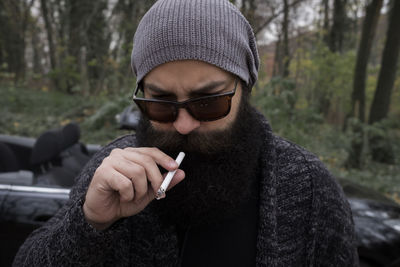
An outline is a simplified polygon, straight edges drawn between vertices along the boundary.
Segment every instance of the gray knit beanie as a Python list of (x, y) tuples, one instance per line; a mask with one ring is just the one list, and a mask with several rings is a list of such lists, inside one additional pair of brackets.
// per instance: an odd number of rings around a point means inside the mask
[(135, 34), (131, 60), (132, 69), (137, 77), (138, 84), (146, 74), (159, 65), (170, 61), (190, 59), (203, 61), (212, 64), (236, 75), (242, 79), (251, 90), (257, 79), (258, 75), (259, 61), (255, 37), (251, 27), (245, 18), (236, 7), (227, 0), (158, 0), (149, 10), (142, 19)]

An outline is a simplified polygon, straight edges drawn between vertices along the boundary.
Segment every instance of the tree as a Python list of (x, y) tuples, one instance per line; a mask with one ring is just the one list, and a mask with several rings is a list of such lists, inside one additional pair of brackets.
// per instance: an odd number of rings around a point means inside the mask
[(323, 23), (322, 27), (323, 31), (323, 39), (325, 43), (328, 43), (329, 41), (328, 36), (330, 24), (329, 15), (330, 6), (329, 5), (329, 0), (322, 0), (323, 12)]
[(8, 72), (13, 73), (15, 78), (14, 81), (16, 82), (25, 76), (25, 68), (26, 64), (25, 60), (26, 34), (28, 26), (28, 21), (30, 17), (30, 11), (33, 4), (34, 0), (15, 1), (11, 0), (0, 0), (0, 25), (2, 25), (0, 28), (2, 39), (2, 46), (4, 50), (4, 54), (3, 56), (4, 60), (7, 64), (7, 68)]
[[(240, 9), (242, 13), (247, 19), (251, 25), (255, 34), (258, 35), (274, 21), (282, 15), (285, 11), (285, 7), (281, 0), (267, 0), (269, 1), (262, 0), (243, 0), (239, 1), (230, 1), (237, 5), (240, 1)], [(307, 0), (287, 0), (287, 9), (296, 8)]]
[[(400, 35), (398, 31), (400, 27), (400, 1), (396, 0), (391, 0), (391, 9), (389, 19), (389, 23), (386, 35), (386, 39), (382, 57), (381, 67), (379, 72), (378, 81), (371, 108), (369, 118), (369, 124), (378, 123), (387, 117), (389, 110), (392, 91), (396, 75), (400, 46)], [(383, 145), (378, 145), (383, 137), (375, 136), (370, 136), (370, 147), (371, 145), (373, 159), (380, 162), (393, 163), (394, 161), (394, 156), (390, 144)]]
[(364, 19), (361, 37), (357, 54), (356, 64), (354, 73), (353, 84), (353, 88), (350, 114), (346, 120), (345, 125), (347, 122), (348, 118), (357, 117), (361, 123), (353, 125), (353, 130), (355, 137), (353, 137), (351, 150), (348, 158), (346, 164), (349, 167), (361, 168), (361, 158), (364, 145), (364, 133), (362, 124), (365, 120), (365, 90), (367, 66), (372, 46), (381, 9), (384, 0), (372, 0), (366, 8), (366, 14)]
[(42, 44), (40, 38), (40, 32), (42, 30), (38, 27), (37, 19), (33, 21), (32, 22), (30, 26), (31, 37), (32, 57), (32, 69), (33, 73), (38, 74), (43, 74), (43, 68), (41, 62), (42, 56), (43, 58), (43, 52), (42, 54), (43, 49)]
[(256, 0), (242, 0), (241, 10), (242, 14), (246, 17), (250, 24), (254, 28), (257, 23), (257, 19), (256, 15), (257, 5)]
[(278, 39), (276, 43), (275, 50), (274, 65), (273, 76), (279, 76), (284, 78), (288, 78), (290, 73), (289, 72), (290, 60), (291, 62), (289, 31), (290, 33), (291, 20), (290, 16), (296, 8), (296, 1), (291, 3), (289, 0), (284, 0), (282, 10), (283, 15), (281, 21), (277, 23), (277, 28), (280, 28), (280, 32), (278, 32)]
[[(52, 72), (53, 71), (55, 71), (57, 67), (57, 63), (56, 50), (53, 35), (53, 31), (50, 20), (50, 15), (48, 11), (47, 2), (46, 0), (42, 0), (40, 1), (41, 5), (41, 9), (42, 15), (45, 25), (49, 50), (50, 64)], [(56, 88), (59, 89), (59, 84), (57, 78), (58, 77), (53, 77), (53, 81)]]
[(289, 5), (288, 0), (283, 1), (284, 5), (283, 10), (284, 10), (284, 14), (282, 23), (283, 43), (283, 65), (282, 76), (286, 79), (289, 75), (290, 56), (289, 51)]
[(84, 33), (83, 44), (86, 52), (84, 65), (86, 68), (87, 77), (85, 77), (88, 81), (90, 92), (102, 90), (107, 70), (107, 60), (109, 56), (109, 47), (111, 40), (111, 34), (110, 29), (107, 24), (107, 19), (104, 14), (107, 8), (107, 0), (100, 0), (96, 1), (88, 1), (88, 12), (86, 21), (82, 31)]
[(114, 8), (113, 13), (118, 17), (117, 30), (118, 34), (117, 45), (112, 53), (115, 59), (119, 61), (119, 71), (122, 75), (119, 80), (120, 85), (119, 86), (123, 87), (125, 81), (124, 77), (131, 75), (130, 58), (131, 53), (132, 49), (132, 42), (134, 34), (139, 23), (141, 19), (149, 8), (155, 3), (155, 0), (118, 0), (118, 1)]
[(333, 21), (333, 22), (329, 35), (329, 39), (328, 46), (332, 52), (342, 52), (343, 44), (344, 37), (346, 28), (345, 29), (347, 17), (346, 14), (346, 6), (347, 0), (334, 0)]
[(354, 73), (353, 88), (352, 98), (351, 115), (353, 117), (357, 114), (360, 121), (363, 122), (365, 121), (365, 89), (366, 77), (367, 65), (371, 49), (375, 34), (378, 21), (380, 15), (380, 11), (384, 0), (372, 0), (366, 9), (366, 15), (364, 19), (361, 38), (358, 49), (355, 69)]

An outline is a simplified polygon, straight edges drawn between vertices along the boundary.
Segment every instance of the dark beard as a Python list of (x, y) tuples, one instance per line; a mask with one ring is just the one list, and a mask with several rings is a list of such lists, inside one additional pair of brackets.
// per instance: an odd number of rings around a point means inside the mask
[(236, 119), (227, 129), (205, 133), (199, 133), (193, 132), (187, 135), (182, 135), (176, 132), (156, 131), (146, 118), (142, 118), (136, 133), (139, 145), (157, 147), (172, 157), (175, 158), (180, 151), (184, 151), (186, 156), (180, 167), (187, 174), (183, 181), (167, 192), (166, 198), (159, 201), (153, 201), (151, 207), (159, 214), (162, 221), (168, 224), (176, 224), (182, 226), (193, 226), (213, 223), (233, 216), (239, 212), (242, 205), (252, 198), (258, 198), (257, 185), (257, 177), (259, 152), (265, 136), (262, 130), (260, 119), (255, 110), (250, 107), (246, 97), (242, 97), (240, 105)]

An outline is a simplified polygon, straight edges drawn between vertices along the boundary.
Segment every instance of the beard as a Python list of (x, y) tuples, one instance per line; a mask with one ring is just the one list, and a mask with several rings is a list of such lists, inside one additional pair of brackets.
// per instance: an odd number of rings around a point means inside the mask
[(167, 192), (165, 198), (159, 201), (153, 201), (150, 206), (159, 216), (162, 222), (168, 225), (175, 225), (183, 227), (216, 223), (221, 220), (230, 218), (239, 213), (243, 205), (252, 199), (258, 199), (257, 182), (260, 150), (265, 137), (263, 132), (261, 119), (257, 112), (251, 107), (245, 94), (243, 94), (235, 120), (225, 129), (199, 133), (194, 131), (186, 135), (182, 135), (175, 131), (159, 131), (153, 128), (149, 120), (142, 116), (136, 134), (139, 146), (157, 147), (164, 152), (174, 158), (182, 151), (187, 155), (179, 168), (185, 171), (185, 179)]

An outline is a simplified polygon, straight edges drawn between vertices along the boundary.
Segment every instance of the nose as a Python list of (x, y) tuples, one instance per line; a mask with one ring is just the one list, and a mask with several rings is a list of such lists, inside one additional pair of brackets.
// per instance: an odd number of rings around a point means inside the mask
[(200, 126), (200, 121), (199, 121), (195, 119), (188, 113), (186, 109), (180, 109), (177, 118), (173, 124), (173, 125), (177, 132), (184, 135), (188, 134), (192, 131), (196, 129)]

